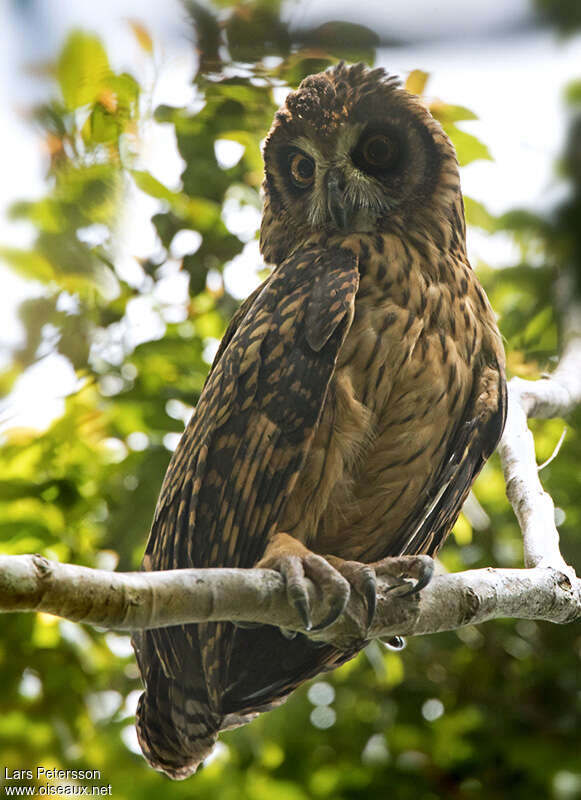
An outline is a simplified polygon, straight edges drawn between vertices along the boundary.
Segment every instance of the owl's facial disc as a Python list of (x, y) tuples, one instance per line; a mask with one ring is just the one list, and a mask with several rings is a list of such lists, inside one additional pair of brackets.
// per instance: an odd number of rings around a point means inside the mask
[(290, 93), (275, 118), (264, 148), (265, 172), (265, 212), (261, 229), (261, 251), (267, 260), (278, 264), (301, 242), (308, 240), (313, 233), (346, 233), (397, 232), (408, 229), (421, 230), (445, 223), (451, 231), (462, 216), (460, 187), (457, 158), (448, 137), (420, 100), (401, 88), (398, 80), (381, 70), (367, 70), (363, 64), (350, 66), (341, 63), (323, 73), (307, 77), (296, 91)]
[(314, 137), (302, 136), (291, 142), (286, 149), (281, 165), (286, 176), (288, 189), (297, 202), (301, 215), (305, 216), (312, 230), (352, 230), (367, 231), (375, 228), (378, 217), (388, 214), (398, 203), (393, 180), (397, 181), (405, 150), (396, 132), (384, 125), (375, 126), (358, 123), (342, 126), (329, 141)]

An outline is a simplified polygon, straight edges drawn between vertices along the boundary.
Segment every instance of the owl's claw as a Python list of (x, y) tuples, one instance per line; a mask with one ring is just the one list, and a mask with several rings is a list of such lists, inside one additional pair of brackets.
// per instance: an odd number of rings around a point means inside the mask
[(329, 601), (329, 611), (322, 621), (315, 626), (312, 625), (306, 585), (303, 580), (302, 586), (307, 610), (308, 627), (305, 623), (305, 630), (322, 630), (330, 626), (341, 616), (349, 600), (350, 588), (349, 584), (339, 572), (322, 556), (310, 552), (302, 561), (304, 576), (310, 578), (320, 591), (323, 599)]
[(375, 574), (371, 573), (364, 583), (364, 592), (367, 608), (367, 627), (370, 627), (375, 615), (376, 605), (376, 596), (377, 584)]
[(346, 596), (342, 593), (337, 595), (331, 605), (331, 608), (327, 616), (317, 625), (311, 628), (312, 631), (320, 631), (332, 625), (340, 616), (344, 610), (349, 597), (349, 592)]
[(279, 630), (283, 637), (288, 640), (292, 640), (296, 638), (298, 634), (297, 631), (295, 631), (283, 628), (279, 628)]
[[(349, 598), (349, 585), (323, 557), (315, 554), (310, 553), (302, 557), (292, 555), (281, 557), (279, 564), (279, 570), (285, 579), (288, 599), (298, 612), (305, 631), (324, 629), (334, 623), (343, 611)], [(306, 578), (310, 579), (320, 590), (324, 598), (330, 600), (330, 609), (326, 617), (313, 628)]]
[(305, 589), (295, 586), (292, 591), (287, 587), (287, 595), (290, 602), (295, 607), (298, 612), (305, 630), (310, 630), (312, 626), (308, 596)]
[(419, 593), (430, 581), (434, 572), (434, 562), (432, 558), (426, 555), (388, 557), (373, 565), (377, 574), (387, 578), (389, 585), (389, 592), (393, 591), (401, 598)]
[[(286, 534), (281, 533), (274, 537), (265, 555), (257, 565), (259, 567), (274, 569), (280, 573), (285, 581), (288, 601), (297, 611), (305, 631), (321, 630), (333, 624), (343, 612), (349, 599), (350, 587), (348, 581), (323, 557), (308, 550), (301, 542)], [(329, 609), (322, 621), (313, 626), (307, 579), (311, 580), (317, 587), (325, 607)]]
[[(433, 574), (434, 568), (434, 560), (427, 556), (412, 556), (389, 557), (377, 562), (369, 564), (353, 561), (345, 561), (333, 556), (327, 556), (327, 560), (341, 573), (355, 591), (364, 598), (367, 610), (366, 621), (367, 631), (371, 626), (375, 615), (377, 598), (377, 576), (386, 578), (389, 585), (388, 591), (394, 591), (401, 597), (415, 594), (421, 591), (429, 582)], [(398, 640), (396, 646), (400, 649), (399, 643), (400, 637), (392, 637)]]
[(329, 562), (347, 581), (354, 590), (364, 598), (367, 610), (366, 621), (367, 630), (370, 627), (374, 617), (376, 608), (376, 595), (377, 587), (376, 574), (372, 565), (368, 565), (357, 561), (345, 561), (337, 557), (330, 555), (326, 557)]
[(404, 649), (406, 645), (406, 641), (402, 636), (396, 635), (382, 640), (386, 647), (391, 650), (396, 651), (400, 651)]

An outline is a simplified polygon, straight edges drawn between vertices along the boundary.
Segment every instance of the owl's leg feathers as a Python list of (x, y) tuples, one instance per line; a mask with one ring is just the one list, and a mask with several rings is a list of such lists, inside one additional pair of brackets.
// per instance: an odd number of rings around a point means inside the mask
[[(323, 556), (314, 553), (307, 548), (297, 539), (285, 533), (279, 533), (272, 538), (263, 557), (256, 565), (259, 568), (273, 569), (279, 572), (285, 580), (288, 600), (298, 611), (305, 630), (320, 630), (333, 624), (345, 609), (350, 596), (350, 584)], [(314, 627), (312, 623), (311, 612), (306, 579), (313, 581), (322, 597), (324, 605), (329, 607), (326, 617)]]

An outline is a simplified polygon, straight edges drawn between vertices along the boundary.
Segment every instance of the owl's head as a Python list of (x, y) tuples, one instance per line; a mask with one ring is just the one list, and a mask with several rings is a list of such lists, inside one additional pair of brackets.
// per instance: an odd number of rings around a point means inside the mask
[(265, 203), (261, 232), (261, 251), (268, 262), (279, 263), (298, 245), (317, 232), (368, 232), (453, 223), (460, 196), (458, 166), (454, 148), (438, 123), (416, 97), (401, 88), (398, 80), (381, 69), (370, 70), (361, 63), (350, 67), (342, 62), (324, 72), (307, 77), (295, 92), (290, 93), (276, 115), (264, 147), (265, 173), (264, 189)]

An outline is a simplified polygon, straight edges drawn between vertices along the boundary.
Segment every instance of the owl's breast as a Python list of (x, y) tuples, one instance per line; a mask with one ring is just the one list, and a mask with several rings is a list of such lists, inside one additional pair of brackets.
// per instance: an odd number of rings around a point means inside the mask
[(352, 385), (352, 390), (356, 399), (369, 409), (375, 417), (381, 417), (386, 403), (391, 395), (394, 381), (410, 358), (422, 333), (422, 322), (390, 297), (364, 296), (357, 303), (353, 324), (341, 351), (337, 366), (337, 376), (347, 376)]
[[(342, 349), (305, 475), (311, 487), (316, 487), (320, 512), (316, 526), (313, 518), (308, 535), (309, 545), (320, 552), (368, 562), (389, 554), (389, 541), (398, 535), (412, 511), (428, 505), (434, 490), (434, 480), (446, 458), (447, 450), (471, 395), (475, 375), (489, 357), (484, 353), (496, 344), (487, 340), (498, 336), (490, 307), (479, 307), (477, 280), (464, 264), (451, 265), (447, 272), (453, 280), (433, 280), (419, 269), (410, 269), (407, 275), (399, 262), (388, 262), (376, 256), (362, 276), (353, 323)], [(306, 491), (301, 500), (302, 514), (309, 503)], [(328, 483), (324, 496), (318, 491)]]

